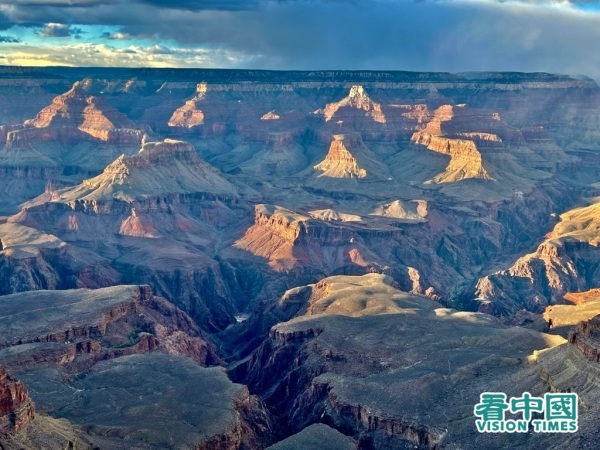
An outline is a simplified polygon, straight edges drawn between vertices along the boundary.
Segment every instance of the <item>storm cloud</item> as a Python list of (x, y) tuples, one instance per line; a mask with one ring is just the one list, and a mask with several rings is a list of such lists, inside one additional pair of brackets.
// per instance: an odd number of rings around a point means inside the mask
[[(470, 0), (413, 1), (409, 0), (289, 0), (283, 1), (185, 0), (96, 0), (63, 1), (59, 0), (18, 0), (10, 2), (0, 0), (0, 30), (3, 26), (2, 13), (11, 24), (62, 24), (72, 30), (82, 26), (112, 27), (112, 31), (97, 32), (107, 42), (141, 40), (146, 42), (135, 51), (146, 49), (149, 55), (167, 54), (182, 66), (198, 65), (198, 60), (185, 60), (195, 51), (202, 50), (204, 56), (214, 52), (229, 57), (213, 59), (224, 66), (275, 69), (390, 69), (424, 71), (470, 71), (487, 70), (538, 71), (587, 75), (600, 79), (600, 17), (598, 2), (547, 0), (516, 1)], [(107, 65), (105, 57), (98, 65)]]

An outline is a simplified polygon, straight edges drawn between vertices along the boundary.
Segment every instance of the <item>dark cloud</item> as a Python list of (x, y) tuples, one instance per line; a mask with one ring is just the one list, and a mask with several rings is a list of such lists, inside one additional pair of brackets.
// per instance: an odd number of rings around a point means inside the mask
[[(11, 7), (2, 9), (8, 0), (0, 0), (0, 10), (6, 12), (4, 29), (13, 23), (62, 23), (110, 26), (120, 31), (101, 35), (105, 40), (148, 39), (151, 44), (146, 49), (147, 54), (180, 56), (179, 48), (228, 52), (228, 56), (218, 60), (235, 68), (239, 66), (278, 69), (389, 69), (427, 71), (461, 71), (494, 70), (537, 71), (586, 74), (600, 77), (600, 13), (586, 12), (570, 7), (563, 0), (530, 0), (514, 1), (486, 0), (469, 1), (457, 0), (328, 0), (254, 0), (246, 1), (224, 0), (109, 0), (101, 1), (17, 0), (10, 2)], [(3, 17), (0, 11), (0, 29)]]
[(13, 26), (13, 22), (9, 20), (9, 19), (0, 9), (0, 30), (5, 30)]
[(15, 37), (11, 36), (4, 35), (0, 35), (0, 43), (10, 43), (12, 44), (21, 42), (21, 40)]
[(137, 0), (141, 3), (163, 8), (180, 9), (191, 11), (214, 10), (220, 10), (233, 11), (255, 9), (262, 3), (266, 3), (266, 0), (183, 0)]
[(57, 38), (72, 37), (79, 38), (82, 33), (81, 29), (77, 27), (73, 27), (70, 25), (58, 23), (47, 23), (38, 34), (40, 37), (51, 38)]
[(44, 6), (53, 7), (91, 7), (99, 5), (112, 4), (117, 4), (122, 2), (122, 0), (11, 0), (10, 2), (2, 1), (0, 5), (5, 4), (10, 4), (15, 6), (34, 7)]

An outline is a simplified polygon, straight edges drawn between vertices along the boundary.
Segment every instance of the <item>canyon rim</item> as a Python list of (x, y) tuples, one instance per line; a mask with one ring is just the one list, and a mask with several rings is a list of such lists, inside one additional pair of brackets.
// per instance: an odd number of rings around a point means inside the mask
[[(600, 415), (600, 86), (591, 78), (533, 72), (280, 71), (223, 69), (84, 68), (0, 66), (0, 449), (392, 449), (597, 449)], [(578, 394), (578, 428), (573, 433), (479, 433), (473, 409), (484, 392), (541, 398), (546, 394)]]

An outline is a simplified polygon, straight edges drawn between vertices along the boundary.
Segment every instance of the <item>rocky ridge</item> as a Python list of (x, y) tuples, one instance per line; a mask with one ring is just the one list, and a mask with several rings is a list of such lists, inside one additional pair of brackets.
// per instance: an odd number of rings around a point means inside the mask
[[(495, 386), (500, 390), (542, 393), (548, 389), (592, 389), (575, 374), (560, 368), (562, 361), (593, 375), (594, 330), (580, 325), (575, 341), (529, 356), (531, 352), (557, 344), (557, 338), (504, 323), (542, 330), (544, 305), (565, 301), (597, 287), (595, 208), (583, 202), (597, 194), (598, 87), (591, 81), (544, 74), (420, 74), (383, 72), (137, 71), (65, 69), (58, 80), (51, 69), (30, 72), (47, 78), (47, 82), (28, 79), (28, 72), (0, 70), (0, 98), (10, 104), (25, 91), (35, 95), (30, 105), (4, 106), (0, 137), (22, 136), (21, 144), (0, 148), (0, 175), (12, 204), (0, 202), (0, 210), (17, 214), (0, 220), (0, 285), (6, 294), (36, 289), (44, 299), (46, 289), (99, 288), (123, 284), (149, 284), (162, 299), (138, 307), (147, 321), (167, 327), (166, 334), (135, 330), (142, 319), (132, 313), (106, 325), (110, 332), (87, 343), (31, 342), (1, 350), (4, 364), (26, 384), (42, 411), (24, 431), (35, 429), (38, 418), (51, 430), (75, 443), (76, 431), (55, 421), (63, 407), (61, 377), (79, 373), (73, 381), (85, 405), (94, 404), (93, 386), (113, 382), (102, 375), (123, 371), (161, 391), (145, 368), (164, 357), (159, 350), (171, 349), (157, 378), (167, 387), (177, 367), (188, 367), (180, 354), (200, 354), (212, 338), (219, 343), (219, 355), (232, 363), (232, 375), (250, 387), (228, 389), (224, 375), (191, 368), (186, 383), (224, 386), (224, 407), (232, 411), (226, 425), (200, 437), (194, 427), (181, 431), (187, 445), (208, 448), (263, 448), (281, 439), (281, 446), (307, 445), (317, 437), (363, 448), (502, 446), (494, 437), (473, 435), (470, 420), (477, 393)], [(134, 412), (119, 424), (111, 410), (85, 409), (82, 402), (68, 413), (101, 446), (134, 445), (136, 432), (144, 434), (155, 447), (168, 446), (156, 426), (144, 427)], [(141, 145), (123, 145), (110, 134), (128, 127), (148, 134)], [(509, 445), (549, 449), (561, 444), (549, 437), (538, 442), (516, 435)], [(563, 316), (589, 320), (597, 307), (587, 301)], [(115, 404), (127, 411), (148, 411), (148, 403), (115, 397)], [(594, 412), (582, 416), (585, 436), (563, 443), (584, 447)], [(570, 334), (556, 304), (557, 334)], [(326, 278), (338, 274), (365, 275), (360, 281)], [(407, 392), (397, 407), (386, 401), (392, 393)], [(182, 385), (182, 405), (198, 408)], [(39, 126), (19, 125), (39, 112)], [(469, 314), (444, 309), (442, 305), (481, 311)], [(425, 403), (439, 395), (445, 411)], [(50, 371), (35, 365), (39, 358), (54, 363)], [(582, 204), (558, 223), (556, 214)], [(428, 358), (421, 362), (414, 348), (425, 348)], [(273, 424), (293, 417), (291, 429)], [(195, 323), (197, 337), (181, 329)], [(171, 411), (171, 406), (157, 399), (161, 411)], [(269, 383), (263, 373), (280, 374)], [(500, 322), (480, 312), (504, 316)], [(96, 358), (109, 357), (100, 368)]]

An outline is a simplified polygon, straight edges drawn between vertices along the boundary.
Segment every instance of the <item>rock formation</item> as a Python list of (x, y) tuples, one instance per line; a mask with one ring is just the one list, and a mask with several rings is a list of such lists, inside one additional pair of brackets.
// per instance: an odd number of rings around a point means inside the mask
[(168, 139), (162, 142), (153, 142), (145, 143), (137, 154), (129, 156), (123, 155), (107, 167), (100, 176), (84, 181), (79, 187), (58, 194), (59, 199), (66, 202), (77, 200), (89, 202), (113, 198), (129, 202), (159, 195), (176, 194), (208, 193), (226, 196), (237, 196), (237, 189), (220, 175), (218, 171), (200, 159), (193, 146), (185, 142)]
[(205, 96), (207, 91), (207, 87), (206, 83), (200, 83), (197, 88), (197, 94), (193, 99), (186, 101), (185, 105), (177, 109), (169, 119), (168, 126), (172, 127), (193, 128), (204, 123), (204, 113), (198, 109), (198, 104)]
[[(597, 390), (598, 238), (599, 88), (592, 80), (540, 73), (285, 72), (278, 71), (42, 68), (0, 68), (0, 364), (23, 384), (36, 405), (36, 416), (26, 427), (0, 438), (3, 448), (193, 448), (216, 449), (307, 448), (314, 443), (357, 448), (586, 448), (597, 432)], [(492, 390), (515, 394), (571, 390), (581, 394), (580, 433), (565, 436), (518, 433), (501, 436), (474, 433), (472, 410), (481, 392)], [(545, 334), (549, 318), (555, 326)]]
[(13, 434), (18, 432), (25, 428), (34, 418), (35, 413), (33, 404), (28, 394), (26, 387), (19, 381), (8, 375), (4, 367), (0, 366), (0, 438), (7, 434)]
[[(454, 182), (472, 178), (488, 180), (494, 180), (484, 167), (482, 155), (479, 150), (476, 142), (481, 142), (486, 146), (492, 143), (502, 148), (502, 139), (493, 133), (481, 132), (490, 129), (484, 121), (478, 120), (480, 115), (464, 114), (465, 110), (470, 112), (465, 105), (458, 105), (454, 107), (450, 105), (444, 105), (436, 110), (432, 119), (423, 130), (414, 133), (411, 140), (417, 144), (425, 146), (430, 150), (450, 156), (450, 161), (444, 172), (435, 176), (433, 182), (442, 183)], [(492, 116), (491, 120), (501, 120)], [(482, 126), (480, 131), (476, 128)]]
[(348, 96), (337, 102), (327, 104), (323, 111), (323, 114), (327, 122), (336, 119), (343, 120), (345, 108), (350, 108), (364, 111), (365, 116), (374, 121), (382, 124), (386, 123), (386, 118), (382, 110), (381, 104), (373, 101), (366, 93), (363, 86), (359, 85), (354, 85), (351, 88)]
[(480, 279), (475, 288), (480, 310), (503, 314), (513, 313), (522, 308), (539, 313), (543, 311), (546, 306), (559, 303), (568, 292), (582, 292), (597, 286), (600, 255), (598, 251), (599, 232), (600, 203), (596, 201), (590, 205), (574, 209), (561, 215), (561, 220), (547, 236), (546, 240), (538, 246), (537, 250), (518, 259), (509, 269), (500, 271)]
[(137, 129), (127, 117), (110, 106), (104, 99), (88, 95), (84, 89), (82, 83), (76, 82), (69, 91), (54, 98), (51, 104), (41, 110), (34, 119), (26, 120), (23, 129), (17, 129), (7, 133), (6, 142), (8, 146), (24, 146), (31, 142), (42, 141), (60, 140), (66, 142), (71, 140), (82, 139), (88, 136), (98, 140), (119, 145), (129, 146), (139, 144), (145, 134), (142, 129)]
[[(303, 304), (292, 319), (271, 327), (267, 341), (233, 370), (234, 378), (245, 381), (265, 398), (268, 404), (287, 418), (294, 432), (314, 422), (326, 423), (341, 431), (350, 432), (351, 437), (379, 448), (404, 448), (408, 444), (425, 448), (457, 445), (479, 439), (474, 429), (471, 405), (476, 403), (482, 386), (496, 386), (503, 383), (503, 378), (523, 371), (522, 361), (535, 350), (563, 343), (564, 339), (516, 327), (508, 328), (487, 314), (463, 313), (440, 307), (430, 299), (405, 294), (394, 288), (392, 280), (384, 276), (372, 274), (359, 277), (334, 277), (325, 279), (313, 287), (311, 297), (288, 297)], [(277, 375), (267, 379), (262, 374), (266, 371)], [(452, 423), (458, 416), (463, 423)], [(437, 339), (441, 330), (444, 339)], [(457, 338), (461, 345), (453, 343)]]
[(323, 161), (314, 167), (314, 170), (324, 172), (319, 175), (333, 178), (365, 178), (367, 175), (367, 171), (359, 166), (355, 157), (347, 149), (344, 142), (347, 138), (343, 135), (335, 135), (330, 147), (327, 155)]

